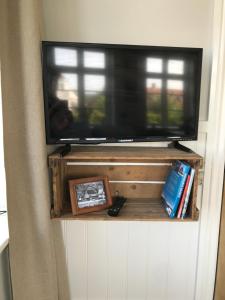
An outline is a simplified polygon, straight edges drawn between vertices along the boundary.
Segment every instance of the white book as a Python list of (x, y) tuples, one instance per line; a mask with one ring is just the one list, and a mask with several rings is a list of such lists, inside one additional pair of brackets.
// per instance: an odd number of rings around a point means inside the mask
[(183, 208), (182, 210), (181, 219), (184, 219), (184, 217), (186, 213), (189, 200), (192, 186), (195, 172), (195, 168), (194, 170), (192, 167), (190, 175), (190, 179), (186, 195)]

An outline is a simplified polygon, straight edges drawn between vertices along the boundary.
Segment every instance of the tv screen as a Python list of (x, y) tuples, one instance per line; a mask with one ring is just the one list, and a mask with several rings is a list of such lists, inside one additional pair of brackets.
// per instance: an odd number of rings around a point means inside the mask
[(42, 42), (43, 54), (43, 77), (45, 108), (46, 136), (48, 144), (100, 143), (115, 142), (144, 141), (192, 140), (197, 139), (200, 91), (202, 55), (202, 48), (183, 48), (148, 46), (77, 43), (51, 42)]

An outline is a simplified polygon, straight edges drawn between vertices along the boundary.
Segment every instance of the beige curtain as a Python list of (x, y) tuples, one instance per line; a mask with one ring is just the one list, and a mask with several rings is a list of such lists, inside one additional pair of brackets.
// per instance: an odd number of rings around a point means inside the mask
[(49, 216), (49, 193), (47, 161), (44, 131), (44, 121), (42, 91), (40, 41), (41, 37), (40, 30), (41, 19), (40, 14), (40, 0), (0, 0), (0, 52), (2, 80), (5, 157), (10, 238), (10, 253), (12, 276), (12, 281), (14, 300), (57, 300), (58, 296), (55, 259), (51, 224)]

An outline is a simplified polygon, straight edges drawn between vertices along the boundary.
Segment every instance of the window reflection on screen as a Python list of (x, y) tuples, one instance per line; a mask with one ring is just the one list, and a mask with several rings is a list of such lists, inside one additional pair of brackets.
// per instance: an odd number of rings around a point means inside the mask
[(138, 51), (124, 47), (120, 49), (109, 48), (98, 48), (94, 45), (82, 47), (79, 43), (73, 46), (60, 47), (58, 43), (54, 48), (48, 50), (46, 58), (46, 77), (45, 84), (47, 89), (48, 107), (51, 135), (55, 137), (71, 138), (76, 137), (80, 138), (89, 137), (109, 137), (113, 138), (143, 136), (181, 136), (192, 129), (188, 122), (195, 116), (194, 102), (197, 96), (195, 90), (195, 82), (198, 78), (198, 73), (194, 65), (196, 57), (189, 59), (189, 55), (165, 51), (155, 52), (155, 48)]
[(147, 72), (158, 73), (162, 73), (162, 66), (163, 68), (162, 59), (160, 58), (147, 58), (146, 64), (146, 68)]
[(105, 76), (101, 75), (85, 75), (84, 79), (85, 85), (85, 91), (86, 93), (101, 92), (105, 90)]
[(62, 100), (67, 101), (68, 108), (72, 113), (74, 118), (77, 119), (79, 118), (78, 105), (78, 78), (77, 74), (71, 73), (61, 73), (58, 79), (57, 85), (56, 96), (58, 99)]
[(54, 48), (54, 61), (56, 66), (63, 66), (76, 67), (77, 65), (77, 52), (76, 50), (61, 48), (56, 47), (58, 48)]
[(183, 124), (183, 116), (184, 88), (184, 82), (181, 80), (168, 80), (167, 83), (167, 87), (168, 117), (168, 124), (171, 126), (179, 126)]
[(101, 68), (101, 69), (105, 68), (105, 54), (100, 52), (84, 51), (84, 67), (93, 68)]
[(162, 121), (161, 107), (162, 93), (162, 79), (148, 78), (146, 81), (147, 101), (147, 112), (146, 110), (147, 118), (147, 124), (150, 125), (160, 125)]
[[(180, 59), (164, 58), (160, 58), (148, 57), (146, 61), (146, 71), (148, 72), (146, 75), (146, 98), (147, 114), (146, 112), (147, 124), (149, 126), (153, 126), (158, 127), (160, 126), (177, 128), (183, 125), (184, 121), (184, 79), (185, 73), (184, 64), (185, 66), (184, 60)], [(148, 78), (150, 74), (148, 73), (152, 73), (151, 78)]]
[(168, 73), (171, 74), (176, 74), (180, 75), (184, 74), (184, 61), (182, 60), (174, 60), (170, 59), (168, 62)]
[(95, 125), (100, 124), (104, 121), (105, 117), (105, 103), (106, 99), (105, 92), (105, 76), (103, 75), (85, 75), (84, 78), (85, 100), (85, 104), (88, 122), (91, 125)]

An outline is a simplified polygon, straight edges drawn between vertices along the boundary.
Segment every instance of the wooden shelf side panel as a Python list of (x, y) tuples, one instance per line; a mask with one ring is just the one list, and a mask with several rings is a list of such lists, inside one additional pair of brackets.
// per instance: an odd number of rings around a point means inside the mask
[(54, 216), (60, 216), (63, 210), (63, 184), (62, 179), (63, 177), (61, 165), (62, 163), (60, 159), (59, 158), (55, 159), (51, 159), (50, 157), (49, 161), (49, 165), (51, 170), (52, 184), (52, 189), (53, 205), (53, 209), (52, 211)]

